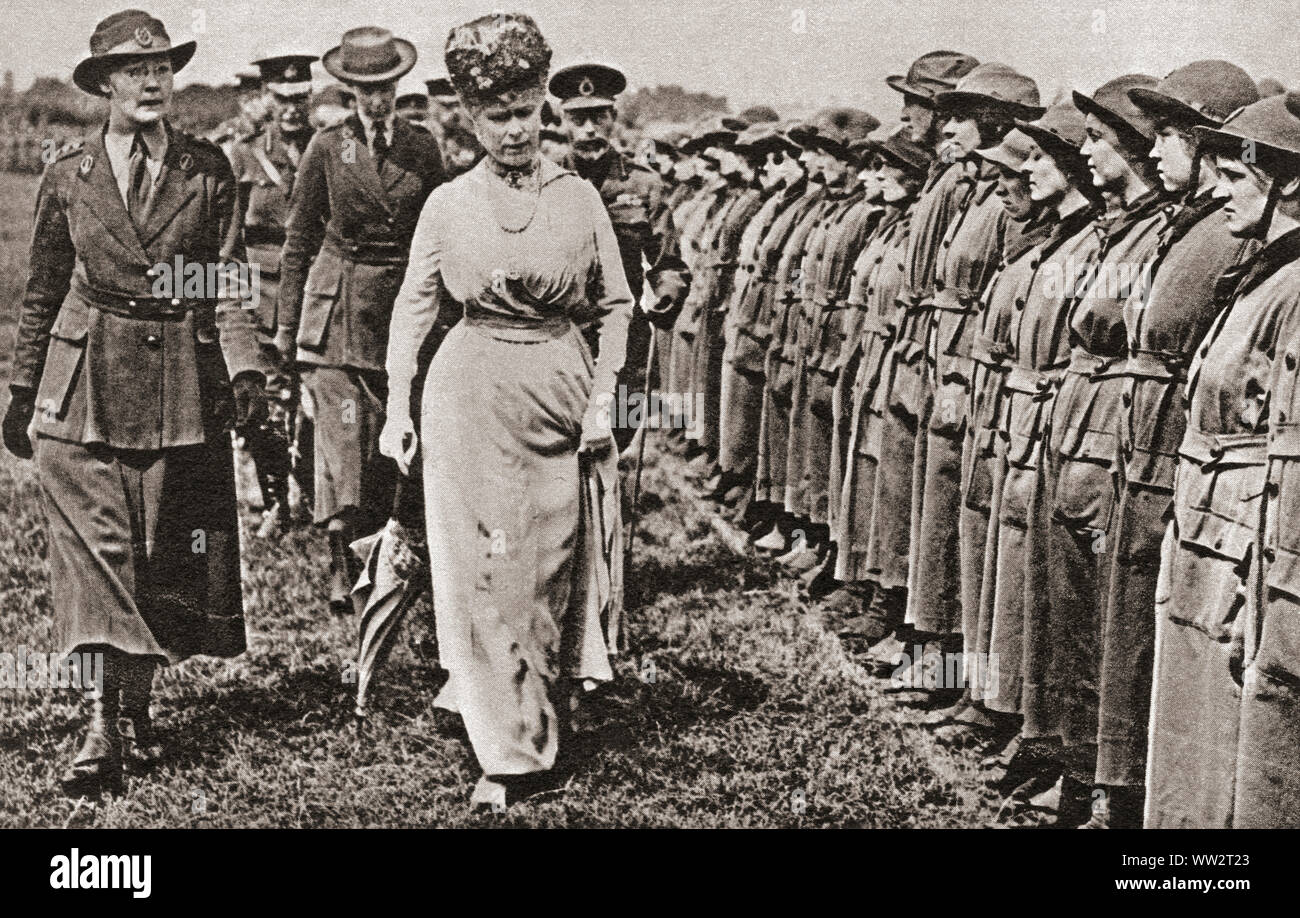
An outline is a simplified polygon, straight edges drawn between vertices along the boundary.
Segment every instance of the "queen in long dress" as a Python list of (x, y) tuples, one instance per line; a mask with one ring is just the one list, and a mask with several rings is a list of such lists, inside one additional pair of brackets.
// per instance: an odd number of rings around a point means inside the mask
[[(553, 768), (572, 686), (611, 678), (605, 622), (609, 595), (597, 596), (594, 584), (608, 585), (609, 539), (591, 536), (616, 530), (616, 464), (606, 406), (590, 394), (612, 391), (623, 359), (632, 302), (610, 221), (595, 187), (539, 155), (540, 116), (551, 52), (533, 20), (523, 14), (485, 17), (452, 29), (445, 52), (448, 71), (487, 155), (475, 168), (430, 195), (415, 231), (407, 274), (394, 308), (387, 359), (390, 393), (381, 449), (405, 468), (414, 452), (416, 427), (407, 409), (419, 346), (431, 334), (444, 334), (425, 381), (420, 422), (428, 538), (440, 659), (450, 676), (436, 703), (461, 715), (483, 774), (471, 798), (475, 804), (502, 804), (518, 778)], [(575, 324), (596, 319), (600, 322), (598, 360), (594, 360)], [(611, 471), (604, 492), (588, 488), (594, 470)]]

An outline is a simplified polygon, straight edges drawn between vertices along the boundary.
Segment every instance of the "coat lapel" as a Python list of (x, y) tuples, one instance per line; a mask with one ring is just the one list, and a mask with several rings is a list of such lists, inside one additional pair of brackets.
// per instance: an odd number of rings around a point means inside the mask
[[(356, 177), (361, 188), (387, 213), (392, 213), (386, 191), (369, 148), (366, 136), (359, 117), (353, 115), (347, 123), (356, 142), (356, 162), (350, 169), (350, 173)], [(393, 134), (397, 134), (396, 127)]]
[(175, 216), (198, 192), (189, 182), (196, 159), (184, 135), (169, 129), (169, 141), (162, 168), (155, 182), (142, 232), (139, 240), (147, 248), (167, 226)]
[[(102, 131), (93, 136), (86, 145), (86, 154), (79, 177), (85, 189), (90, 212), (105, 228), (108, 232), (135, 260), (144, 265), (151, 265), (152, 261), (141, 244), (122, 198), (103, 140)], [(92, 163), (87, 170), (83, 164), (88, 160)]]

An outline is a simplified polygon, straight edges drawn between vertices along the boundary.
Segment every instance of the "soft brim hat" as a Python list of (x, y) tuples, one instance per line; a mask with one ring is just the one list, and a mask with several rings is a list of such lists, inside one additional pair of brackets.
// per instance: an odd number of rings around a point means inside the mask
[(688, 154), (699, 154), (711, 147), (730, 148), (735, 144), (738, 136), (734, 131), (720, 130), (711, 130), (692, 138), (684, 143), (681, 148), (682, 152)]
[(322, 56), (322, 66), (330, 75), (343, 82), (355, 84), (381, 84), (395, 81), (410, 71), (415, 65), (417, 58), (415, 46), (409, 41), (395, 37), (386, 29), (366, 26), (350, 30), (343, 35), (340, 45), (330, 49)]
[(1148, 114), (1134, 104), (1129, 94), (1134, 88), (1153, 88), (1158, 82), (1154, 77), (1140, 74), (1127, 74), (1104, 83), (1092, 96), (1076, 91), (1072, 91), (1072, 100), (1076, 108), (1086, 116), (1091, 115), (1114, 130), (1131, 145), (1139, 146), (1153, 142), (1155, 134), (1154, 125)]
[(1041, 116), (1045, 110), (1039, 103), (1039, 94), (1036, 82), (1005, 64), (988, 63), (980, 65), (960, 79), (955, 88), (937, 93), (933, 100), (936, 107), (952, 110), (991, 109), (1002, 112), (1013, 119), (1033, 120)]
[(1245, 71), (1229, 62), (1220, 60), (1202, 60), (1186, 65), (1173, 71), (1153, 87), (1135, 87), (1128, 90), (1129, 99), (1154, 120), (1192, 127), (1221, 125), (1234, 111), (1260, 100), (1260, 93), (1255, 83)]
[(1013, 171), (1019, 171), (1027, 160), (1032, 150), (1034, 142), (1030, 136), (1017, 128), (1013, 128), (996, 146), (974, 150), (975, 154), (985, 160)]
[(1048, 108), (1041, 118), (1031, 122), (1016, 120), (1015, 128), (1030, 138), (1048, 155), (1059, 160), (1080, 159), (1081, 148), (1085, 138), (1083, 113), (1069, 101), (1062, 101)]
[(128, 60), (165, 56), (170, 60), (173, 72), (178, 72), (186, 66), (196, 51), (196, 43), (192, 40), (173, 47), (162, 22), (140, 10), (127, 10), (109, 16), (98, 24), (90, 40), (90, 56), (78, 63), (74, 69), (73, 82), (84, 91), (95, 96), (106, 95), (100, 87), (104, 74)]
[(958, 52), (944, 51), (935, 51), (922, 56), (913, 62), (906, 75), (891, 75), (886, 77), (885, 83), (898, 92), (932, 102), (937, 93), (955, 88), (958, 81), (978, 65), (976, 58)]
[(1252, 150), (1255, 164), (1266, 170), (1272, 171), (1280, 166), (1292, 172), (1300, 172), (1300, 119), (1288, 103), (1287, 97), (1275, 95), (1263, 99), (1241, 110), (1228, 119), (1221, 128), (1197, 127), (1194, 132), (1201, 151), (1204, 155), (1218, 154), (1241, 160), (1247, 150)]

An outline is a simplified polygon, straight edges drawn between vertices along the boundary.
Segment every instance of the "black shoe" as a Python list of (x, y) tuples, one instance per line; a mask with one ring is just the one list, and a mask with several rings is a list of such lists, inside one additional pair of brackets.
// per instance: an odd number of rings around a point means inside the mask
[(163, 755), (163, 746), (154, 728), (149, 709), (156, 666), (151, 658), (133, 656), (124, 658), (121, 667), (121, 685), (118, 730), (121, 739), (122, 759), (126, 770), (132, 773), (143, 773), (155, 767)]
[(121, 742), (117, 726), (117, 703), (116, 686), (111, 690), (106, 686), (102, 697), (93, 701), (91, 717), (84, 740), (72, 763), (60, 779), (63, 790), (70, 797), (97, 797), (104, 793), (121, 793), (124, 787), (121, 756)]
[(1088, 822), (1092, 814), (1094, 798), (1092, 785), (1067, 776), (1063, 777), (1056, 818), (1053, 824), (1056, 828), (1071, 829), (1077, 828)]

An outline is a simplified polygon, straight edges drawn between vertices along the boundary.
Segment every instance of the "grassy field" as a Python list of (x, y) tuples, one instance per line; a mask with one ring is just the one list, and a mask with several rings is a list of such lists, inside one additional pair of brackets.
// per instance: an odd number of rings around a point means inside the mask
[[(352, 721), (352, 686), (344, 679), (355, 648), (355, 622), (325, 612), (326, 543), (311, 530), (249, 546), (245, 589), (251, 648), (235, 660), (194, 659), (165, 672), (154, 710), (170, 746), (162, 768), (146, 778), (132, 778), (125, 795), (96, 804), (64, 799), (56, 780), (74, 749), (83, 720), (81, 700), (70, 691), (0, 691), (0, 826), (669, 826), (960, 826), (986, 823), (994, 812), (973, 752), (949, 752), (909, 723), (766, 561), (734, 556), (710, 527), (706, 506), (684, 486), (679, 459), (651, 448), (647, 453), (646, 511), (627, 588), (631, 651), (617, 666), (619, 678), (584, 740), (578, 766), (564, 788), (535, 796), (501, 814), (471, 814), (466, 802), (477, 771), (458, 719), (432, 708), (435, 672), (417, 651), (428, 613), (422, 604), (373, 691), (374, 712), (363, 732)], [(52, 648), (43, 521), (31, 466), (1, 455), (0, 488), (6, 508), (0, 539), (0, 650)], [(34, 180), (0, 175), (0, 359), (7, 365), (25, 261)]]

